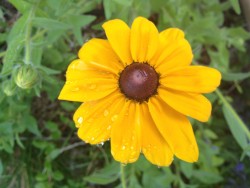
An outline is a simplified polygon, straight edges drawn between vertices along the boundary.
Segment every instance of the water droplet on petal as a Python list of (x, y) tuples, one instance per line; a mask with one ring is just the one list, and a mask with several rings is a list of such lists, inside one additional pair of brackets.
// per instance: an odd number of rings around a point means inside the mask
[(122, 150), (125, 150), (126, 148), (126, 146), (124, 144), (122, 147)]
[(109, 115), (109, 111), (107, 109), (106, 111), (105, 109), (104, 114), (105, 117)]
[(90, 84), (88, 88), (91, 89), (95, 89), (96, 88), (96, 84)]
[(93, 141), (96, 139), (93, 137), (90, 139)]
[(97, 144), (97, 147), (102, 147), (104, 144), (104, 142), (100, 142), (102, 143)]
[(107, 130), (110, 130), (111, 129), (111, 125), (110, 124), (107, 128)]
[(80, 90), (80, 88), (78, 87), (73, 88), (71, 90), (72, 92), (76, 92)]
[(83, 120), (83, 117), (79, 117), (77, 120), (78, 123), (81, 124), (82, 124)]
[(157, 166), (157, 168), (161, 168), (161, 166)]
[(111, 119), (113, 122), (117, 120), (118, 116), (119, 115), (113, 115)]

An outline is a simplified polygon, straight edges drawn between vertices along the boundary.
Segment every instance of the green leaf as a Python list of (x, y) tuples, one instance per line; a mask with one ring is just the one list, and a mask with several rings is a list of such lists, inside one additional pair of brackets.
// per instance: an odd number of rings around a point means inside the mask
[(0, 44), (3, 42), (5, 42), (7, 38), (7, 34), (5, 33), (0, 33)]
[(32, 116), (27, 116), (26, 121), (28, 121), (27, 128), (29, 131), (30, 132), (38, 136), (39, 137), (41, 137), (41, 132), (39, 131), (36, 119)]
[(8, 36), (7, 41), (7, 46), (8, 44), (7, 50), (3, 59), (3, 67), (1, 72), (3, 75), (10, 74), (13, 68), (13, 66), (16, 62), (21, 52), (24, 47), (25, 39), (25, 28), (27, 20), (29, 15), (27, 13), (20, 18), (16, 22), (12, 28)]
[(16, 133), (15, 136), (16, 141), (19, 146), (23, 149), (25, 148), (20, 139), (19, 134)]
[(27, 10), (30, 10), (32, 6), (31, 4), (26, 1), (22, 0), (9, 0), (9, 1), (17, 10), (23, 14), (27, 12)]
[(196, 170), (195, 172), (194, 170), (194, 177), (195, 177), (201, 181), (202, 182), (206, 184), (213, 184), (218, 183), (224, 180), (223, 179), (219, 174), (213, 172), (209, 172), (200, 170)]
[(82, 33), (82, 27), (83, 27), (89, 24), (93, 21), (94, 21), (96, 17), (95, 16), (87, 15), (72, 15), (68, 17), (68, 24), (72, 26), (70, 27), (73, 28), (73, 32), (80, 46), (81, 45), (83, 44)]
[(241, 13), (240, 5), (239, 4), (239, 0), (230, 0), (232, 6), (235, 11), (238, 15)]
[(48, 18), (38, 17), (34, 18), (32, 20), (33, 25), (37, 27), (41, 27), (49, 30), (66, 30), (70, 28), (70, 25), (67, 24), (63, 22), (60, 22), (60, 21)]
[(106, 185), (115, 181), (119, 178), (119, 164), (116, 162), (114, 162), (106, 166), (102, 169), (93, 173), (92, 175), (88, 176), (85, 177), (84, 180), (91, 183), (94, 183), (102, 185)]
[(111, 18), (114, 7), (114, 4), (112, 4), (112, 1), (108, 0), (103, 0), (104, 11), (106, 19), (110, 19)]
[(1, 158), (0, 160), (0, 177), (2, 175), (3, 171), (3, 164)]
[(60, 181), (65, 177), (63, 175), (60, 171), (56, 170), (58, 171), (53, 172), (53, 178), (58, 181)]
[(240, 145), (243, 150), (248, 147), (248, 143), (247, 136), (249, 134), (249, 130), (247, 130), (247, 127), (234, 110), (228, 103), (224, 103), (222, 109), (223, 109), (223, 113), (227, 122), (229, 126), (230, 130), (238, 144)]
[(54, 149), (53, 151), (48, 154), (47, 159), (52, 160), (53, 160), (59, 156), (63, 151), (60, 149)]
[(182, 162), (181, 160), (180, 165), (181, 170), (187, 178), (191, 178), (191, 177), (193, 174), (193, 164), (185, 162)]
[(217, 139), (218, 137), (212, 130), (206, 129), (203, 131), (206, 136), (211, 139)]
[(246, 79), (250, 77), (250, 72), (242, 73), (223, 73), (222, 71), (222, 79), (226, 81), (240, 81)]
[(2, 10), (1, 5), (0, 7), (0, 20), (4, 20), (3, 21), (5, 20), (3, 11)]
[(49, 68), (50, 67), (46, 67), (41, 65), (37, 68), (40, 70), (49, 75), (52, 75), (59, 74), (61, 71)]
[(44, 53), (43, 62), (46, 62), (48, 64), (54, 65), (63, 61), (63, 57), (61, 53), (55, 48), (48, 48), (44, 50)]

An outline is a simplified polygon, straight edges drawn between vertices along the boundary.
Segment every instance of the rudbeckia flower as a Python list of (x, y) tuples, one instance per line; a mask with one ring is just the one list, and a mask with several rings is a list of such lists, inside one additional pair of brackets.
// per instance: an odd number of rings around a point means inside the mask
[(69, 65), (66, 75), (66, 82), (60, 94), (59, 99), (72, 101), (83, 102), (75, 113), (73, 118), (78, 130), (78, 136), (87, 143), (94, 144), (99, 144), (109, 140), (111, 144), (111, 152), (115, 160), (125, 164), (135, 162), (141, 153), (152, 163), (159, 166), (167, 166), (172, 163), (174, 156), (189, 163), (197, 161), (199, 153), (193, 130), (188, 117), (204, 122), (208, 120), (211, 113), (211, 102), (201, 94), (214, 91), (220, 83), (221, 75), (217, 70), (207, 67), (190, 65), (193, 57), (190, 45), (184, 37), (184, 33), (180, 29), (174, 28), (167, 29), (159, 33), (154, 24), (150, 21), (142, 17), (137, 17), (133, 22), (131, 28), (121, 20), (117, 19), (108, 21), (102, 24), (108, 40), (94, 38), (84, 44), (78, 54), (78, 58)]

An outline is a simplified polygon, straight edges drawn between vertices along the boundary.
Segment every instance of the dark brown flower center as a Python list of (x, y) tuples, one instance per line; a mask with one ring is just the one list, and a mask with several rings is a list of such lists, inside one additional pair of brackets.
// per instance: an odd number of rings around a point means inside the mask
[(139, 102), (147, 101), (151, 96), (157, 93), (157, 89), (159, 84), (159, 76), (156, 72), (155, 69), (148, 64), (146, 63), (139, 63), (135, 62), (129, 65), (121, 72), (119, 80), (119, 86), (122, 93), (128, 98), (136, 101)]

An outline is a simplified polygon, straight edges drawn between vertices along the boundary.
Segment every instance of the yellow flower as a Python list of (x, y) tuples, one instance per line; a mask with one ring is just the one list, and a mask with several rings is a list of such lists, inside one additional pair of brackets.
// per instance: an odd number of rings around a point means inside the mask
[(78, 54), (79, 59), (75, 60), (69, 65), (66, 75), (66, 82), (60, 94), (59, 99), (73, 101), (84, 102), (76, 111), (73, 118), (78, 129), (78, 136), (87, 143), (94, 144), (99, 144), (110, 139), (111, 145), (111, 152), (115, 160), (125, 164), (135, 162), (141, 153), (152, 163), (159, 166), (167, 166), (172, 163), (174, 155), (180, 159), (189, 162), (194, 162), (198, 160), (199, 152), (192, 128), (187, 116), (203, 122), (207, 121), (211, 112), (211, 103), (201, 93), (213, 92), (220, 83), (221, 75), (216, 69), (200, 66), (190, 66), (193, 56), (191, 48), (182, 31), (176, 28), (167, 29), (159, 33), (154, 24), (143, 17), (138, 17), (133, 22), (130, 29), (126, 23), (118, 19), (107, 21), (103, 26), (108, 40), (92, 39), (83, 45)]

